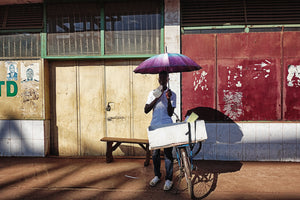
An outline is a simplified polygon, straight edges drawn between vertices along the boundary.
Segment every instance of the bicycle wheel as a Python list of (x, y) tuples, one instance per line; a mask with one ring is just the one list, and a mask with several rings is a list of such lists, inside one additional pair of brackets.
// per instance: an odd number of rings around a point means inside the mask
[(191, 179), (192, 176), (191, 167), (190, 161), (187, 155), (186, 150), (185, 148), (181, 148), (180, 150), (183, 163), (184, 167), (185, 177), (187, 182), (188, 192), (191, 199), (193, 198), (193, 187)]

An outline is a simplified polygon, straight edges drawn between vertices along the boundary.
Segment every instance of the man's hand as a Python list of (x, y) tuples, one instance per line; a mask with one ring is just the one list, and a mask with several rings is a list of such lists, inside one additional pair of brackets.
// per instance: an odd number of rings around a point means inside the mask
[(167, 100), (171, 100), (170, 99), (172, 95), (172, 93), (170, 89), (168, 89), (166, 93), (166, 96)]

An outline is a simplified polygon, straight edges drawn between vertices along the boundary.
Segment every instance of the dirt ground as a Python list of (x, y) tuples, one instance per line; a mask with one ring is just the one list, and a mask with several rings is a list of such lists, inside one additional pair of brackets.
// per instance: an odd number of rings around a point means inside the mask
[[(33, 199), (60, 199), (65, 200), (72, 199), (129, 199), (159, 199), (170, 200), (189, 199), (186, 185), (184, 179), (179, 186), (176, 181), (178, 165), (175, 162), (174, 169), (174, 187), (168, 192), (163, 191), (164, 180), (155, 187), (150, 187), (149, 182), (153, 176), (153, 166), (151, 161), (150, 166), (144, 167), (144, 159), (116, 159), (111, 163), (106, 163), (104, 158), (62, 158), (58, 157), (36, 158), (6, 158), (2, 157), (0, 160), (0, 200)], [(251, 162), (207, 161), (195, 161), (196, 168), (194, 178), (195, 182), (194, 193), (197, 199), (269, 199), (292, 200), (300, 199), (300, 163), (272, 162)], [(164, 172), (164, 165), (162, 161), (162, 172)]]

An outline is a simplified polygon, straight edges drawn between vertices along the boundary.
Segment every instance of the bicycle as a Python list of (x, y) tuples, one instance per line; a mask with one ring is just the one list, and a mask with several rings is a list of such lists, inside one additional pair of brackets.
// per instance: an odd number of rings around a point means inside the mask
[(179, 186), (184, 175), (185, 178), (187, 183), (188, 194), (191, 199), (195, 196), (194, 195), (192, 179), (192, 172), (194, 168), (193, 163), (193, 156), (197, 155), (200, 151), (202, 146), (202, 142), (198, 142), (196, 143), (192, 143), (176, 146), (175, 147), (179, 169), (180, 173), (178, 177), (178, 184)]

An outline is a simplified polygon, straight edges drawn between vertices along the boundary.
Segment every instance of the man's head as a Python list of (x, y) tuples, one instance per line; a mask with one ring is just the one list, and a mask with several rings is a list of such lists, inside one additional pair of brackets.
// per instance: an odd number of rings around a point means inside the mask
[(34, 73), (32, 69), (30, 68), (29, 67), (26, 71), (27, 80), (33, 80)]
[(164, 86), (168, 86), (167, 85), (169, 79), (169, 75), (168, 72), (164, 71), (163, 71), (159, 73), (159, 81), (160, 85)]
[(12, 63), (9, 67), (9, 71), (12, 73), (16, 72), (15, 71), (15, 67)]

